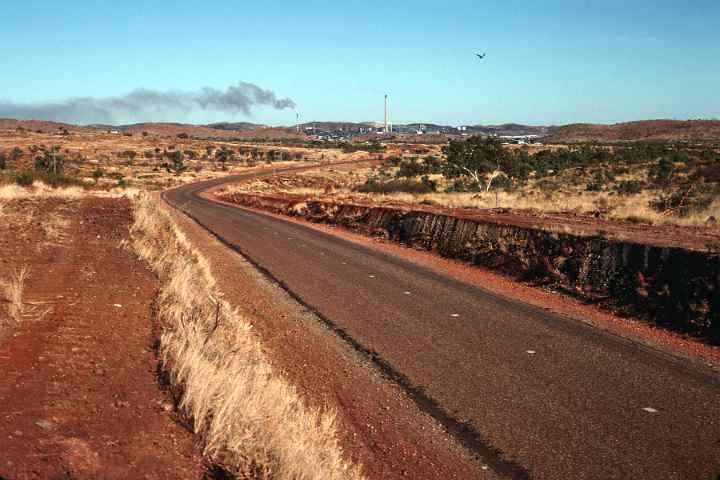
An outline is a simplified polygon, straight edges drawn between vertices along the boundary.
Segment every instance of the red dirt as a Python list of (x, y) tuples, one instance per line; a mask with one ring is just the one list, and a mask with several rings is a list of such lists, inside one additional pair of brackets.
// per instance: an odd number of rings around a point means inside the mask
[[(26, 299), (36, 311), (49, 310), (42, 318), (27, 319), (13, 332), (0, 341), (0, 369), (3, 373), (0, 398), (0, 477), (10, 479), (49, 479), (202, 478), (205, 468), (193, 436), (172, 419), (173, 402), (159, 387), (155, 373), (158, 362), (153, 349), (154, 338), (151, 311), (157, 281), (141, 261), (119, 245), (120, 240), (127, 238), (131, 220), (130, 206), (127, 200), (93, 198), (75, 201), (51, 200), (12, 202), (14, 212), (35, 213), (34, 219), (21, 229), (0, 228), (0, 247), (3, 251), (0, 276), (22, 264), (30, 266), (30, 276), (26, 288)], [(70, 222), (63, 239), (49, 243), (40, 224), (55, 216), (65, 216)]]

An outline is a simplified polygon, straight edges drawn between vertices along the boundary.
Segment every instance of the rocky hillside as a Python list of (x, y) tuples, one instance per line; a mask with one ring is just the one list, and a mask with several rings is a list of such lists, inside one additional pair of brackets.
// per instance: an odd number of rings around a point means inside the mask
[(642, 140), (677, 140), (690, 141), (694, 140), (711, 141), (720, 141), (720, 120), (645, 120), (610, 125), (590, 124), (572, 124), (564, 126), (550, 128), (548, 141), (563, 142), (578, 142), (589, 141), (608, 142)]

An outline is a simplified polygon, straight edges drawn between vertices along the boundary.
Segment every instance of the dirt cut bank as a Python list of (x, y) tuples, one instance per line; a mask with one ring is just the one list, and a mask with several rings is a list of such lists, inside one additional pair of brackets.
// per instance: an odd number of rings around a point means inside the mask
[(319, 222), (338, 225), (436, 252), (442, 255), (497, 269), (520, 278), (551, 285), (560, 290), (626, 313), (640, 316), (662, 326), (698, 333), (716, 343), (720, 343), (720, 255), (714, 252), (642, 244), (599, 237), (556, 232), (525, 226), (518, 226), (417, 210), (368, 206), (318, 201), (295, 200), (278, 196), (220, 192), (215, 195), (220, 200)]

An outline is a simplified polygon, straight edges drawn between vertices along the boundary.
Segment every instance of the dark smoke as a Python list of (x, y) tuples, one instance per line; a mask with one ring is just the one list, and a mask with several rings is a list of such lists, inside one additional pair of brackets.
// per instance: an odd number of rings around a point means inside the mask
[(78, 97), (54, 103), (30, 103), (26, 104), (0, 100), (0, 118), (48, 120), (82, 124), (103, 123), (113, 124), (120, 120), (134, 119), (140, 121), (157, 114), (185, 114), (200, 110), (208, 110), (235, 114), (239, 113), (249, 116), (255, 106), (269, 106), (276, 109), (295, 109), (295, 104), (290, 98), (278, 99), (273, 91), (263, 89), (251, 83), (241, 82), (235, 86), (231, 86), (224, 90), (206, 87), (194, 92), (174, 91), (164, 92), (141, 88), (121, 97), (96, 98), (90, 97)]

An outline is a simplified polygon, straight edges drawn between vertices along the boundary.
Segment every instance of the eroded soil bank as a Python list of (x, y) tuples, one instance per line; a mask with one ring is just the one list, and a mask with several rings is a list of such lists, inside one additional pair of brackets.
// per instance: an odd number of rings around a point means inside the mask
[(524, 225), (516, 225), (476, 218), (468, 218), (427, 211), (336, 203), (238, 192), (216, 194), (220, 200), (328, 224), (333, 224), (406, 244), (501, 271), (522, 279), (541, 283), (623, 313), (639, 316), (666, 327), (696, 333), (716, 343), (720, 342), (720, 255), (714, 252), (557, 232)]
[(172, 400), (159, 387), (156, 376), (157, 360), (153, 347), (152, 306), (158, 282), (145, 265), (119, 243), (127, 237), (132, 218), (130, 202), (126, 199), (90, 198), (71, 200), (50, 198), (13, 201), (4, 206), (0, 242), (3, 251), (0, 272), (3, 277), (25, 264), (30, 270), (24, 293), (25, 314), (21, 323), (0, 339), (0, 479), (49, 479), (202, 478), (206, 469), (192, 434), (174, 421)]

